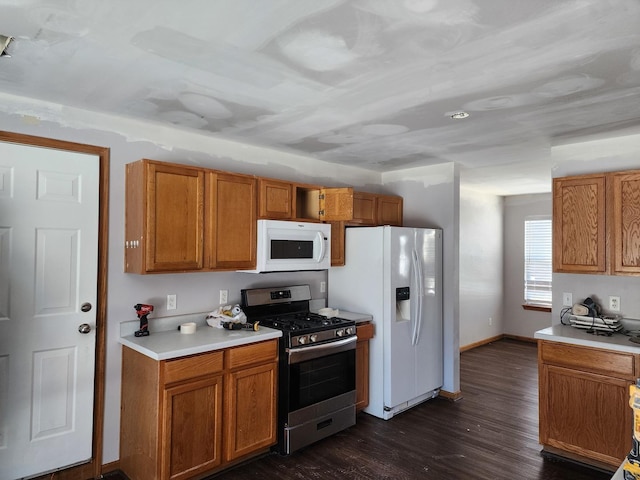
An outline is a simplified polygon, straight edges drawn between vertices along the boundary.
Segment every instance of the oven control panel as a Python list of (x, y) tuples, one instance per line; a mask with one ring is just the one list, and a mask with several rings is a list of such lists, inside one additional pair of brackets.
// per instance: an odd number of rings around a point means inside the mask
[(340, 338), (347, 338), (356, 334), (356, 326), (348, 326), (327, 330), (307, 334), (291, 335), (291, 347), (296, 347), (333, 340), (336, 340)]
[(275, 291), (270, 291), (270, 296), (271, 300), (291, 299), (292, 295), (290, 290), (279, 290)]

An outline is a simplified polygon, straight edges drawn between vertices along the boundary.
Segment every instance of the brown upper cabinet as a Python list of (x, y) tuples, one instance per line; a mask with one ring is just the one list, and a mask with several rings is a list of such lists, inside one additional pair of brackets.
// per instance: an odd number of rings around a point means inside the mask
[(205, 174), (203, 169), (146, 160), (142, 160), (126, 165), (125, 258), (125, 271), (131, 273), (148, 273), (152, 272), (201, 270), (203, 266)]
[(553, 268), (554, 272), (605, 274), (640, 275), (640, 170), (556, 178), (553, 182)]
[(382, 225), (403, 226), (403, 198), (399, 196), (385, 195), (377, 195), (377, 204), (376, 208), (377, 216), (376, 221), (378, 225)]
[(385, 225), (402, 226), (403, 222), (403, 198), (399, 196), (376, 194), (365, 192), (354, 192), (353, 199), (353, 217), (348, 223), (351, 225)]
[(256, 264), (256, 232), (257, 228), (256, 206), (257, 202), (256, 191), (256, 179), (252, 176), (223, 172), (210, 171), (207, 175), (207, 193), (206, 197), (207, 213), (205, 220), (205, 267), (214, 270), (254, 269)]
[(257, 218), (332, 223), (332, 266), (345, 265), (344, 238), (346, 225), (388, 225), (403, 226), (403, 198), (398, 196), (356, 192), (350, 187), (332, 188), (240, 174), (146, 159), (126, 164), (125, 221), (125, 272), (142, 274), (254, 269), (256, 264)]
[(285, 220), (293, 218), (293, 183), (274, 179), (258, 178), (258, 218), (281, 219)]
[(353, 201), (353, 217), (349, 223), (365, 225), (376, 225), (377, 219), (377, 195), (375, 194), (364, 192), (354, 192)]
[(352, 187), (340, 188), (333, 188), (289, 182), (275, 179), (263, 178), (258, 178), (258, 206), (259, 218), (272, 219), (316, 221), (322, 222), (350, 220), (353, 216), (353, 191)]
[(612, 173), (609, 177), (612, 183), (613, 211), (610, 217), (613, 221), (612, 244), (613, 251), (612, 266), (614, 274), (625, 274), (640, 275), (640, 170)]
[(126, 165), (125, 260), (125, 273), (151, 273), (217, 270), (231, 270), (255, 267), (256, 221), (256, 182), (255, 177), (145, 159)]
[(555, 178), (553, 184), (553, 270), (557, 272), (588, 273), (606, 273), (606, 227), (605, 222), (606, 178), (604, 174), (573, 177)]

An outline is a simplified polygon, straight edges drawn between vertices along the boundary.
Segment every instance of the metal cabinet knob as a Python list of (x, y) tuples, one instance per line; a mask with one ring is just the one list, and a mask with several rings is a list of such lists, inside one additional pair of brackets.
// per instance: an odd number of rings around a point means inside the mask
[(84, 324), (79, 325), (78, 330), (81, 334), (87, 334), (91, 332), (91, 326), (88, 324), (84, 323)]
[(81, 305), (81, 311), (84, 312), (89, 312), (92, 308), (92, 307), (91, 303), (86, 302)]

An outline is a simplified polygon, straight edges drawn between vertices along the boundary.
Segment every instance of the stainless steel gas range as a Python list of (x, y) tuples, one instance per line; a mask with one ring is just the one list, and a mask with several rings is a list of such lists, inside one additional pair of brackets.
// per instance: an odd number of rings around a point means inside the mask
[(310, 285), (299, 285), (269, 288), (241, 290), (242, 308), (250, 322), (259, 321), (261, 325), (281, 330), (284, 335), (280, 338), (278, 420), (278, 449), (281, 454), (289, 454), (314, 442), (336, 433), (355, 424), (356, 412), (355, 369), (356, 329), (354, 321), (341, 318), (330, 318), (309, 312)]

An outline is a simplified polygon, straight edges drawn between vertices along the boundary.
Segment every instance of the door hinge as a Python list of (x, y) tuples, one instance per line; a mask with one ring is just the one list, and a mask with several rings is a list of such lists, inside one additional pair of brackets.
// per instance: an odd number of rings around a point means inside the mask
[(319, 210), (319, 216), (323, 216), (325, 215), (325, 211), (323, 210)]
[(326, 199), (325, 198), (325, 194), (324, 193), (320, 193), (319, 195), (319, 199), (322, 200)]

